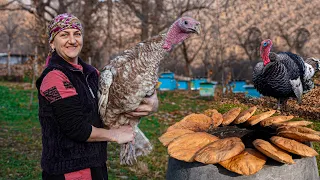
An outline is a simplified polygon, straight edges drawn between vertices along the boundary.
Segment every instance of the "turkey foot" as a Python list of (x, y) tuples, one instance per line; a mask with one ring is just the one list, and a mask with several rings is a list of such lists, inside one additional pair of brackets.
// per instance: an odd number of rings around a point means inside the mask
[(132, 165), (136, 163), (137, 161), (137, 157), (140, 156), (148, 155), (152, 150), (152, 146), (148, 139), (146, 137), (138, 127), (137, 125), (134, 126), (135, 136), (134, 141), (127, 143), (121, 145), (120, 158), (120, 164), (123, 165)]
[(130, 166), (136, 163), (137, 161), (135, 154), (135, 148), (133, 142), (128, 142), (130, 143), (126, 143), (121, 145), (120, 156), (120, 164), (123, 165), (130, 165)]

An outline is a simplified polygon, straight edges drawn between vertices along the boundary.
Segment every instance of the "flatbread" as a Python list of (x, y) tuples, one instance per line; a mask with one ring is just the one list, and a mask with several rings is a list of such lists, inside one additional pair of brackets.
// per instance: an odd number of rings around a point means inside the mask
[(271, 111), (264, 112), (260, 114), (256, 115), (253, 116), (249, 118), (246, 122), (251, 125), (253, 125), (251, 126), (255, 125), (261, 121), (273, 115), (276, 111), (277, 110), (269, 110)]
[(258, 107), (254, 106), (240, 113), (237, 117), (233, 122), (234, 124), (238, 124), (243, 123), (249, 119), (255, 112), (257, 108)]
[(215, 109), (209, 109), (205, 110), (203, 114), (208, 115), (206, 116), (212, 117), (213, 114), (218, 113), (220, 113)]
[(190, 114), (182, 119), (182, 120), (176, 123), (168, 128), (167, 131), (170, 131), (176, 129), (188, 129), (197, 132), (203, 132), (208, 131), (213, 122), (211, 118), (203, 114)]
[(311, 134), (320, 135), (320, 132), (319, 132), (307, 127), (297, 126), (281, 126), (277, 128), (277, 132), (286, 131), (290, 131), (303, 133), (307, 133)]
[(279, 134), (277, 135), (284, 137), (296, 140), (302, 142), (315, 141), (320, 142), (320, 136), (315, 134), (305, 133), (303, 133), (295, 131), (281, 131), (277, 133)]
[(229, 159), (221, 162), (219, 164), (225, 168), (233, 172), (243, 175), (251, 175), (256, 173), (263, 168), (264, 164), (266, 163), (267, 157), (258, 151), (253, 149), (247, 148), (241, 153), (240, 154)]
[(209, 134), (204, 132), (196, 132), (194, 133), (186, 134), (175, 139), (169, 144), (168, 149), (168, 154), (172, 157), (176, 159), (188, 162), (192, 162), (194, 161), (194, 157), (199, 150), (200, 150), (207, 145), (219, 139), (218, 137)]
[(191, 133), (193, 133), (195, 132), (187, 129), (174, 129), (176, 130), (169, 131), (165, 133), (161, 136), (158, 138), (161, 143), (165, 146), (167, 146), (175, 139), (183, 135)]
[(281, 126), (285, 125), (290, 126), (307, 126), (313, 123), (314, 122), (308, 121), (287, 121), (289, 122), (274, 123), (272, 124), (275, 126)]
[(236, 137), (229, 137), (231, 138), (220, 139), (211, 143), (202, 149), (197, 153), (194, 160), (205, 164), (213, 164), (226, 160), (239, 154), (245, 149), (245, 145), (242, 142), (240, 138)]
[(215, 128), (213, 127), (218, 127), (222, 122), (223, 121), (223, 117), (221, 113), (220, 113), (215, 109), (209, 109), (205, 110), (203, 114), (207, 115), (207, 116), (211, 117), (212, 121), (213, 119), (212, 127)]
[(234, 108), (223, 114), (223, 120), (222, 125), (225, 126), (226, 126), (233, 122), (238, 115), (240, 114), (241, 108), (237, 107), (238, 108)]
[(315, 150), (308, 146), (304, 144), (294, 140), (278, 136), (274, 136), (270, 138), (271, 142), (282, 149), (292, 153), (295, 154), (305, 157), (312, 157), (318, 155), (318, 154)]
[(264, 127), (272, 125), (274, 123), (278, 123), (288, 121), (292, 119), (293, 118), (295, 117), (293, 116), (272, 116), (274, 117), (270, 117), (265, 119), (260, 122), (260, 125)]
[(220, 113), (214, 113), (211, 118), (212, 118), (213, 122), (213, 126), (212, 124), (213, 127), (217, 127), (222, 124), (223, 120), (223, 115)]
[(283, 150), (272, 144), (267, 141), (261, 139), (257, 139), (253, 141), (253, 143), (254, 147), (265, 155), (279, 162), (289, 164), (293, 164), (295, 163), (290, 155)]

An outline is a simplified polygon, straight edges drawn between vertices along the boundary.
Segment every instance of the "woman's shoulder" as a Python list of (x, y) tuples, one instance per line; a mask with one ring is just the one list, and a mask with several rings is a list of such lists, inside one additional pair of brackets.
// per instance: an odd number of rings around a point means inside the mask
[(48, 82), (52, 83), (53, 84), (66, 81), (69, 81), (68, 77), (60, 70), (54, 69), (52, 70), (45, 75), (43, 79), (42, 84)]
[(68, 78), (62, 71), (58, 70), (53, 70), (48, 73), (44, 77), (40, 87), (40, 91), (41, 95), (45, 97), (51, 102), (53, 102), (59, 99), (61, 99), (72, 96), (77, 95), (76, 89), (75, 88)]

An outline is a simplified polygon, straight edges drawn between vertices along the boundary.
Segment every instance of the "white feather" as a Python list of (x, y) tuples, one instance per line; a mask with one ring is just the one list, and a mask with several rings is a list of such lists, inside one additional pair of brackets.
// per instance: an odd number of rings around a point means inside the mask
[(290, 83), (294, 92), (294, 94), (295, 94), (297, 98), (299, 103), (301, 103), (302, 99), (303, 89), (302, 83), (300, 79), (300, 77), (296, 78), (298, 79), (290, 80)]

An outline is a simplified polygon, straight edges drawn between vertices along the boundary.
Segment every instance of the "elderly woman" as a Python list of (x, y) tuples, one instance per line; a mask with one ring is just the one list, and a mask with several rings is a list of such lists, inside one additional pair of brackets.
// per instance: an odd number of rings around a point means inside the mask
[[(131, 126), (125, 126), (118, 129), (109, 130), (103, 129), (103, 125), (98, 113), (98, 101), (97, 96), (99, 72), (93, 67), (87, 64), (79, 57), (83, 44), (83, 28), (79, 19), (71, 14), (60, 14), (51, 21), (48, 27), (49, 42), (51, 49), (46, 64), (46, 68), (37, 81), (39, 105), (39, 118), (42, 130), (42, 144), (43, 146), (41, 164), (43, 170), (42, 175), (42, 179), (108, 179), (106, 165), (107, 156), (106, 151), (108, 141), (116, 142), (120, 144), (132, 141), (134, 136)], [(146, 99), (147, 104), (141, 104), (138, 111), (128, 113), (128, 116), (142, 117), (147, 115), (157, 107), (158, 101), (156, 94)]]

